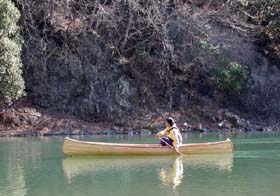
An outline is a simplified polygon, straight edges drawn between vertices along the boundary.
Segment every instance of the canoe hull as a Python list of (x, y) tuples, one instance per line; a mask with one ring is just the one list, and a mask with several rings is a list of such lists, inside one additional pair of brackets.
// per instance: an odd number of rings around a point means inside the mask
[[(104, 155), (172, 155), (179, 154), (169, 147), (163, 147), (158, 144), (118, 144), (112, 143), (92, 142), (88, 142), (76, 140), (68, 138), (65, 138), (63, 146), (63, 154), (70, 156), (81, 156)], [(233, 152), (233, 145), (230, 139), (225, 141), (217, 142), (200, 143), (188, 144), (183, 144), (179, 149), (181, 153), (186, 154), (207, 154), (224, 153), (228, 153)]]

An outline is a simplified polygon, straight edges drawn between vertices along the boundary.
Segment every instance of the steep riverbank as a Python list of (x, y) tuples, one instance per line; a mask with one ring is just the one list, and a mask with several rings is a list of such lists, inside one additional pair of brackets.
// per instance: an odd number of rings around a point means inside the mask
[[(279, 127), (275, 126), (263, 126), (250, 123), (250, 121), (243, 119), (229, 111), (220, 109), (217, 114), (207, 112), (207, 115), (213, 115), (213, 122), (211, 122), (204, 117), (206, 113), (204, 109), (198, 113), (195, 114), (191, 111), (183, 114), (178, 112), (172, 113), (152, 114), (148, 114), (144, 116), (139, 116), (139, 119), (130, 121), (125, 123), (101, 122), (90, 122), (82, 120), (72, 115), (53, 112), (32, 105), (28, 99), (24, 99), (4, 112), (0, 114), (0, 137), (11, 136), (38, 136), (61, 135), (84, 135), (107, 134), (129, 134), (150, 133), (154, 133), (164, 128), (165, 117), (170, 116), (174, 116), (177, 121), (178, 126), (182, 132), (236, 132), (259, 131), (280, 131)], [(203, 114), (204, 116), (198, 116)]]
[(0, 118), (0, 135), (32, 135), (96, 133), (106, 129), (115, 132), (125, 132), (134, 130), (155, 130), (161, 127), (166, 116), (174, 116), (183, 131), (214, 131), (218, 130), (249, 131), (279, 130), (280, 106), (280, 67), (279, 58), (268, 48), (269, 42), (277, 49), (277, 39), (273, 42), (260, 37), (266, 21), (254, 16), (254, 9), (242, 1), (207, 0), (191, 1), (137, 1), (133, 0), (99, 1), (61, 1), (13, 0), (21, 13), (19, 25), (24, 40), (22, 53), (23, 73), (27, 97), (2, 112)]

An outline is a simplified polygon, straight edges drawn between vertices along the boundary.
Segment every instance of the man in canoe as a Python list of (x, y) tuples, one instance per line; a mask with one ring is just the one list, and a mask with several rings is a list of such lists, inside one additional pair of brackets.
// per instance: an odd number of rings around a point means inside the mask
[(170, 117), (166, 119), (166, 128), (162, 131), (158, 132), (156, 136), (161, 140), (160, 144), (163, 146), (165, 146), (169, 145), (174, 147), (177, 152), (179, 150), (177, 149), (181, 146), (182, 142), (182, 136), (179, 129), (178, 128), (175, 123), (174, 119)]

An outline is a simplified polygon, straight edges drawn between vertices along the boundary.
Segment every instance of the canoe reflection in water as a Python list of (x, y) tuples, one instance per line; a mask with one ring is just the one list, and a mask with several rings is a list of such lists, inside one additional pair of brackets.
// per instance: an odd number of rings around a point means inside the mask
[(104, 172), (118, 171), (123, 172), (128, 170), (130, 171), (148, 168), (152, 168), (157, 173), (160, 180), (165, 187), (171, 187), (175, 189), (182, 183), (184, 174), (184, 166), (187, 173), (186, 168), (193, 168), (197, 169), (202, 168), (213, 168), (223, 171), (221, 172), (231, 173), (232, 168), (233, 164), (233, 156), (231, 152), (227, 154), (207, 155), (174, 156), (105, 156), (83, 157), (68, 157), (62, 161), (63, 170), (68, 183), (73, 183), (76, 177), (81, 175), (96, 174)]

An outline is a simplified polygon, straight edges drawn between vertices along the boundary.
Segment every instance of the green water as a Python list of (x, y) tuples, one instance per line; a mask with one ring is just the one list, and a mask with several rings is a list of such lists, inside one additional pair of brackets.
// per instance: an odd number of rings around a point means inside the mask
[[(129, 196), (158, 195), (217, 196), (280, 196), (280, 133), (265, 134), (239, 134), (231, 136), (233, 140), (235, 149), (234, 155), (206, 155), (183, 157), (171, 156), (149, 157), (97, 157), (65, 158), (61, 151), (63, 137), (4, 138), (0, 138), (0, 196), (75, 196), (89, 195), (100, 196)], [(126, 135), (124, 136), (105, 136), (75, 137), (84, 140), (137, 143), (157, 143), (152, 135)], [(220, 134), (193, 134), (184, 136), (188, 142), (197, 142), (223, 140), (228, 136)]]

